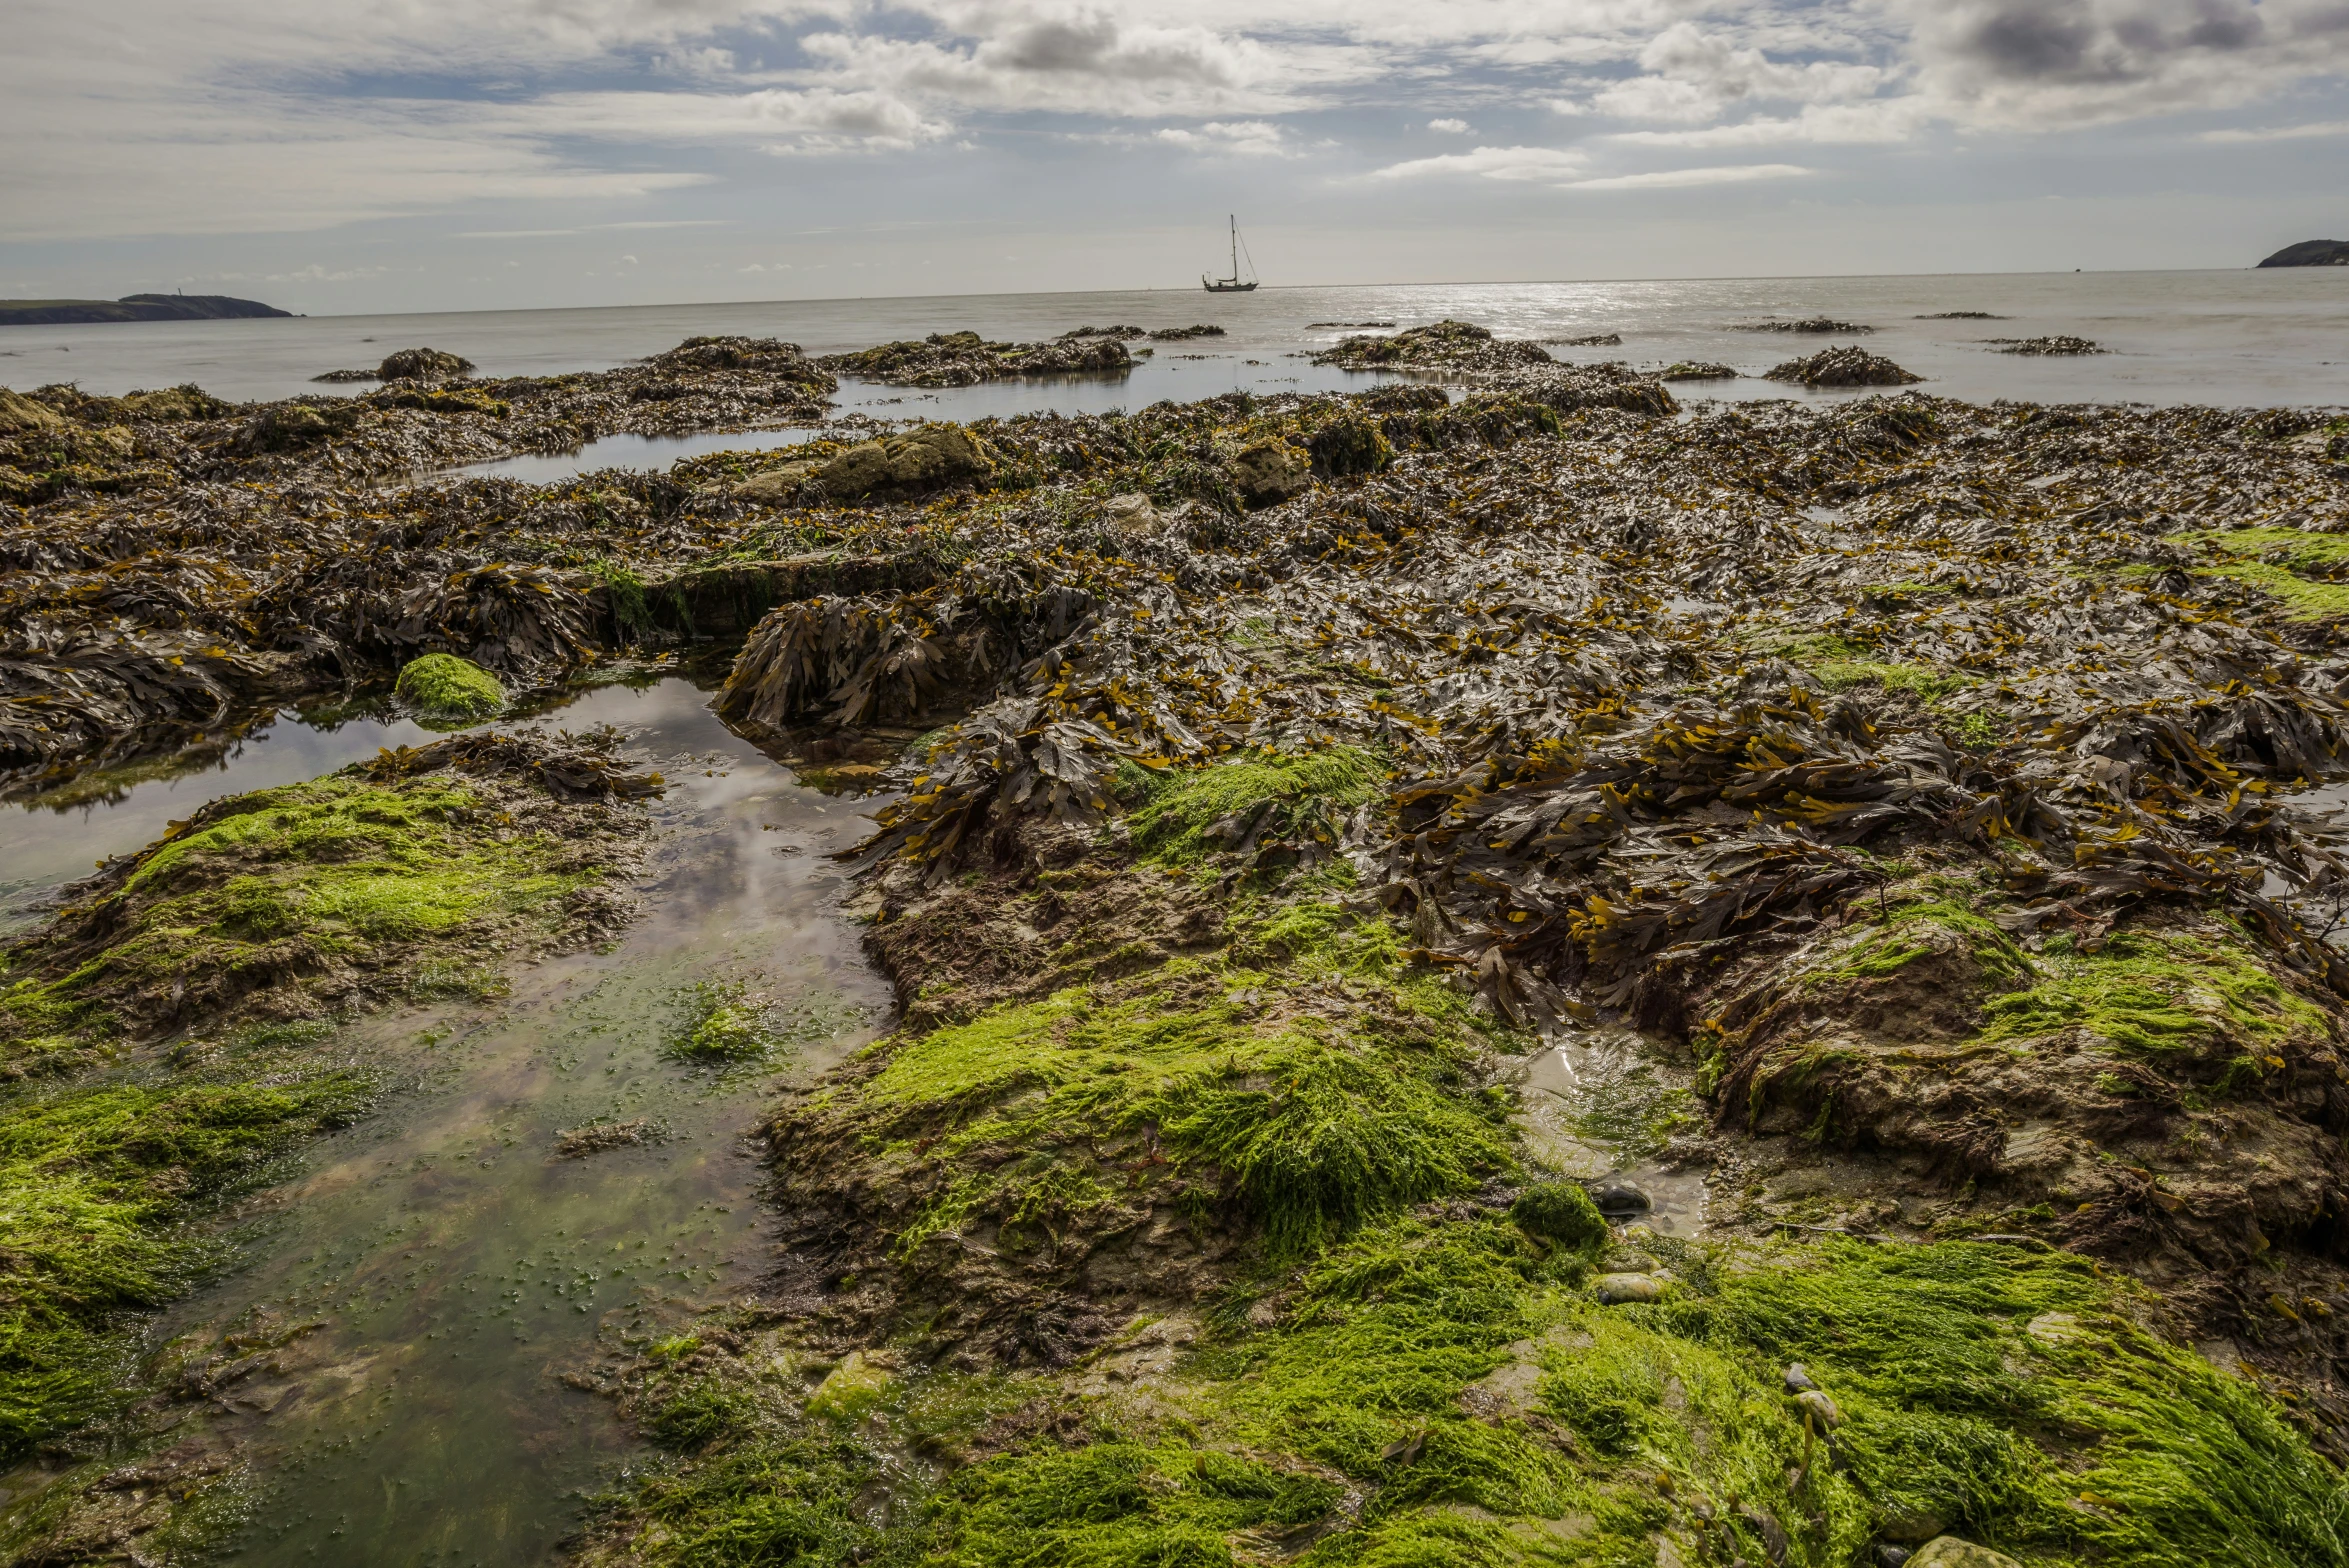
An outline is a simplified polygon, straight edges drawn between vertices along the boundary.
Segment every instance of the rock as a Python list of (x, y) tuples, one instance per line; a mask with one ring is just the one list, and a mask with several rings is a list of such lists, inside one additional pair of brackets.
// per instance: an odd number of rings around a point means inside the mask
[(1258, 508), (1273, 505), (1303, 493), (1312, 481), (1311, 463), (1306, 454), (1278, 439), (1259, 441), (1241, 451), (1232, 463), (1233, 482), (1248, 506)]
[(1953, 1535), (1942, 1535), (1932, 1540), (1907, 1559), (1907, 1568), (2022, 1568), (2021, 1564), (2012, 1558)]
[(636, 1146), (658, 1141), (660, 1130), (656, 1123), (644, 1118), (624, 1122), (595, 1124), (575, 1129), (558, 1131), (556, 1152), (564, 1158), (579, 1158), (617, 1148)]
[(423, 347), (395, 352), (386, 357), (378, 367), (377, 376), (383, 380), (411, 379), (432, 382), (455, 378), (475, 369), (472, 362), (454, 354)]
[(1740, 325), (1736, 330), (1755, 332), (1813, 335), (1845, 335), (1870, 333), (1875, 329), (1866, 325), (1847, 322), (1824, 316), (1817, 316), (1790, 321), (1778, 320)]
[(1594, 1292), (1603, 1304), (1645, 1303), (1660, 1300), (1665, 1293), (1666, 1285), (1651, 1275), (1640, 1273), (1611, 1273), (1598, 1276), (1594, 1283)]
[(2322, 266), (2349, 266), (2349, 241), (2333, 240), (2312, 240), (2287, 246), (2258, 263), (2259, 268)]
[(2029, 356), (2082, 356), (2102, 354), (2108, 352), (2094, 341), (2072, 335), (2055, 335), (2025, 339), (1993, 339), (1988, 341), (2000, 345), (1999, 352)]
[(1128, 538), (1147, 536), (1158, 531), (1160, 520), (1157, 510), (1147, 494), (1130, 493), (1113, 496), (1103, 507), (1101, 518), (1104, 527)]
[(1790, 1545), (1789, 1539), (1780, 1521), (1769, 1511), (1749, 1507), (1740, 1510), (1740, 1515), (1762, 1539), (1766, 1554), (1773, 1565), (1781, 1565), (1786, 1562)]
[(1875, 1556), (1880, 1568), (1904, 1568), (1913, 1554), (1907, 1547), (1890, 1544), (1880, 1544), (1876, 1549)]
[(1794, 1401), (1811, 1419), (1815, 1427), (1821, 1431), (1831, 1431), (1842, 1423), (1843, 1418), (1839, 1409), (1829, 1395), (1815, 1388), (1796, 1393)]
[(1528, 1187), (1518, 1194), (1509, 1209), (1511, 1219), (1529, 1234), (1574, 1250), (1592, 1250), (1607, 1240), (1607, 1224), (1583, 1187), (1570, 1182), (1551, 1182)]
[(1910, 1508), (1889, 1511), (1879, 1523), (1878, 1532), (1890, 1542), (1898, 1543), (1904, 1548), (1913, 1548), (1916, 1544), (1944, 1535), (1950, 1522), (1942, 1515), (1926, 1508)]
[(8, 389), (0, 388), (0, 434), (16, 434), (65, 429), (70, 421), (32, 399)]
[(1647, 1193), (1635, 1184), (1628, 1181), (1614, 1179), (1593, 1184), (1589, 1190), (1591, 1198), (1601, 1212), (1610, 1216), (1647, 1213), (1652, 1207), (1652, 1201)]
[(1791, 1396), (1816, 1390), (1820, 1387), (1809, 1375), (1804, 1363), (1792, 1363), (1786, 1368), (1783, 1377), (1786, 1390)]
[(436, 653), (423, 656), (404, 666), (395, 683), (395, 694), (412, 706), (423, 719), (467, 723), (495, 715), (506, 703), (506, 693), (496, 677), (477, 665), (454, 655)]
[(1826, 349), (1807, 357), (1783, 363), (1767, 372), (1764, 378), (1815, 387), (1870, 386), (1912, 384), (1925, 379), (1884, 358), (1851, 345)]
[(1736, 379), (1740, 373), (1731, 366), (1710, 362), (1684, 362), (1675, 363), (1659, 373), (1659, 379), (1667, 382)]
[(784, 504), (795, 500), (806, 484), (816, 476), (822, 465), (812, 462), (793, 462), (758, 474), (732, 487), (728, 493), (737, 500), (765, 504)]
[(995, 462), (983, 444), (959, 424), (937, 423), (852, 446), (823, 467), (818, 477), (826, 491), (839, 500), (859, 499), (879, 491), (931, 489), (963, 480), (982, 478), (992, 473)]
[(831, 1371), (806, 1400), (805, 1410), (808, 1416), (845, 1422), (856, 1420), (879, 1404), (892, 1382), (892, 1374), (885, 1368), (867, 1359), (863, 1352), (852, 1352)]

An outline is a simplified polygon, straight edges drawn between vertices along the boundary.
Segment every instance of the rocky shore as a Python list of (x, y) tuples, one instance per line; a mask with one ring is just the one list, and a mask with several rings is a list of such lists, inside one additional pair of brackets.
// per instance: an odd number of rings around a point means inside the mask
[[(21, 487), (0, 511), (9, 631), (0, 759), (21, 787), (276, 698), (457, 655), (524, 689), (631, 649), (700, 651), (728, 724), (793, 760), (919, 732), (878, 777), (853, 903), (902, 1011), (880, 1042), (779, 1100), (762, 1129), (778, 1241), (761, 1286), (685, 1335), (616, 1347), (606, 1384), (662, 1457), (605, 1496), (575, 1548), (581, 1562), (1914, 1564), (2349, 1564), (2349, 1410), (2344, 905), (2349, 902), (2349, 426), (2304, 412), (1964, 404), (1917, 394), (1680, 408), (1659, 380), (1450, 324), (1337, 344), (1330, 362), (1414, 369), (1425, 385), (880, 430), (542, 486), (473, 478), (376, 486), (392, 455), (538, 440), (619, 418), (717, 426), (820, 405), (831, 375), (1029, 374), (1042, 352), (1127, 353), (1105, 330), (1015, 352), (964, 334), (810, 362), (787, 345), (719, 338), (602, 377), (394, 382), (352, 401), (227, 408), (191, 389), (108, 401), (52, 389), (0, 403)], [(613, 914), (561, 879), (625, 866), (629, 785), (473, 737), (272, 803), (227, 803), (97, 884), (9, 956), (16, 1127), (105, 1047), (371, 1005), (417, 952), (313, 922), (340, 897), (290, 889), (234, 824), (353, 817), (358, 793), (504, 790), (552, 819), (576, 774), (613, 847), (513, 865), (517, 952)], [(483, 808), (403, 803), (419, 875), (461, 875)], [(1771, 372), (1810, 385), (1915, 379), (1854, 347)], [(337, 429), (275, 442), (298, 409)]]

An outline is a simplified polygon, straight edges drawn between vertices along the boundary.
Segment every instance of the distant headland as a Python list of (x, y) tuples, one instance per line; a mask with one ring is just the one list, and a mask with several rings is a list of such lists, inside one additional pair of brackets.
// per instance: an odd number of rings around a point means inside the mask
[(253, 301), (221, 296), (143, 293), (116, 300), (0, 300), (0, 325), (41, 325), (155, 321), (290, 317), (293, 313)]
[(2287, 246), (2259, 263), (2260, 268), (2322, 266), (2349, 266), (2349, 240), (2311, 240)]

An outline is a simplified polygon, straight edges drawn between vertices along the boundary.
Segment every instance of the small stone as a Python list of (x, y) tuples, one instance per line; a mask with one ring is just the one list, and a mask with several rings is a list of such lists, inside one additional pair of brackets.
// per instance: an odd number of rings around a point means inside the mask
[(1795, 1403), (1810, 1416), (1820, 1430), (1831, 1430), (1843, 1422), (1840, 1410), (1828, 1394), (1814, 1388), (1798, 1393), (1795, 1397)]
[(1611, 1273), (1600, 1275), (1594, 1283), (1595, 1293), (1601, 1302), (1609, 1305), (1636, 1302), (1653, 1302), (1660, 1299), (1666, 1291), (1663, 1283), (1650, 1275), (1642, 1273)]
[(2021, 1564), (2012, 1558), (1953, 1535), (1943, 1535), (1931, 1541), (1907, 1559), (1906, 1568), (2022, 1568)]
[(1889, 1544), (1879, 1544), (1874, 1555), (1881, 1568), (1904, 1568), (1913, 1554), (1908, 1547)]
[(876, 1406), (886, 1393), (892, 1380), (888, 1370), (867, 1360), (862, 1352), (852, 1352), (829, 1373), (807, 1400), (805, 1409), (808, 1416), (852, 1422)]
[(1792, 1363), (1786, 1369), (1783, 1375), (1786, 1390), (1791, 1396), (1816, 1390), (1820, 1387), (1808, 1374), (1806, 1365), (1802, 1363)]
[(1610, 1215), (1647, 1213), (1652, 1207), (1652, 1200), (1646, 1192), (1633, 1183), (1619, 1180), (1608, 1180), (1589, 1186), (1590, 1195), (1601, 1212)]

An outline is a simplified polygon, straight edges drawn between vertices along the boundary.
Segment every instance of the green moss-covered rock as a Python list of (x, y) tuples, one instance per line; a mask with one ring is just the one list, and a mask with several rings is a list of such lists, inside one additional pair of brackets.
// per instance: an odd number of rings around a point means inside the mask
[(852, 1421), (866, 1414), (879, 1404), (889, 1390), (893, 1375), (885, 1368), (868, 1360), (861, 1352), (852, 1352), (832, 1370), (809, 1396), (805, 1408), (810, 1417), (840, 1421)]
[(1560, 1182), (1538, 1184), (1522, 1191), (1511, 1205), (1510, 1217), (1529, 1234), (1571, 1250), (1592, 1252), (1607, 1241), (1608, 1224), (1583, 1186), (1577, 1183)]
[(504, 706), (508, 695), (494, 675), (469, 661), (450, 654), (429, 654), (412, 661), (401, 670), (394, 692), (424, 719), (468, 723), (494, 716)]

